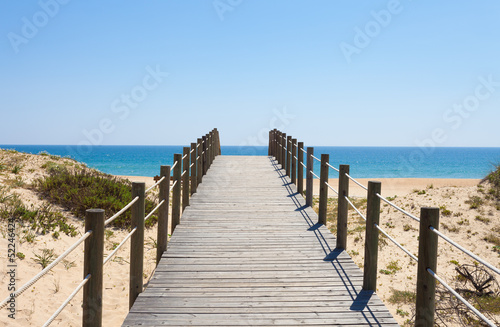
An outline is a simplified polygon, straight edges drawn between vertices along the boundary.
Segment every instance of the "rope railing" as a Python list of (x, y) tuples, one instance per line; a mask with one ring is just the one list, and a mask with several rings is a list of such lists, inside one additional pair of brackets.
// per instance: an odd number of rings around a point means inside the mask
[(310, 173), (318, 179), (320, 179), (320, 176), (316, 175), (311, 169)]
[(360, 217), (366, 221), (367, 219), (360, 211), (351, 201), (347, 196), (344, 196), (345, 199), (350, 206), (357, 212)]
[(174, 188), (177, 183), (177, 181), (178, 180), (174, 181), (169, 190), (169, 192), (172, 192)]
[(336, 194), (339, 195), (338, 191), (333, 188), (329, 183), (325, 182), (325, 185), (330, 189)]
[(340, 172), (340, 170), (334, 167), (328, 163), (326, 163), (326, 165), (337, 172)]
[(386, 232), (377, 224), (374, 224), (375, 227), (383, 234), (392, 242), (403, 251), (408, 255), (414, 260), (418, 262), (418, 258), (410, 252), (393, 238)]
[(489, 326), (493, 327), (497, 327), (497, 325), (492, 322), (480, 312), (472, 305), (459, 294), (451, 287), (441, 278), (433, 271), (429, 268), (426, 268), (427, 272), (442, 285), (452, 294), (460, 301), (478, 317), (482, 320)]
[(368, 188), (360, 183), (355, 179), (350, 176), (350, 175), (346, 173), (346, 175), (345, 173), (346, 177), (359, 186), (365, 190), (368, 191)]
[(391, 206), (404, 214), (409, 217), (417, 221), (418, 223), (420, 220), (420, 219), (408, 212), (388, 200), (384, 197), (377, 193), (376, 195), (383, 201)]
[(146, 194), (154, 188), (162, 183), (166, 178), (166, 176), (164, 176), (153, 185), (147, 189), (146, 190), (145, 192)]
[(165, 200), (163, 200), (153, 209), (152, 210), (144, 219), (146, 222), (150, 217), (151, 219), (151, 217), (165, 202)]
[(80, 245), (92, 234), (92, 231), (88, 231), (76, 242), (50, 264), (37, 274), (20, 288), (7, 297), (7, 298), (0, 303), (0, 309), (4, 308), (12, 297), (16, 298), (24, 292), (33, 285), (50, 271), (65, 258)]
[(135, 227), (131, 232), (126, 235), (126, 236), (118, 246), (104, 259), (103, 264), (104, 265), (106, 265), (112, 258), (124, 245), (137, 230), (137, 227)]
[(56, 311), (45, 323), (42, 327), (48, 327), (58, 316), (71, 301), (85, 285), (90, 279), (92, 275), (88, 274), (82, 281), (68, 297), (63, 303)]
[[(314, 155), (314, 148), (308, 147), (306, 151), (302, 142), (297, 144), (297, 140), (275, 129), (270, 132), (269, 155), (274, 158), (297, 188), (299, 194), (303, 194), (301, 186), (299, 192), (299, 183), (294, 181), (294, 176), (302, 175), (304, 167), (306, 171), (307, 186), (305, 191), (306, 205), (313, 206), (313, 176), (321, 181), (318, 210), (318, 223), (326, 225), (326, 215), (328, 196), (327, 190), (330, 189), (338, 195), (337, 236), (337, 248), (346, 250), (348, 207), (351, 207), (360, 217), (366, 221), (366, 234), (365, 245), (368, 249), (365, 256), (363, 289), (376, 291), (377, 267), (372, 263), (377, 262), (379, 233), (388, 239), (413, 260), (418, 262), (417, 277), (417, 312), (416, 321), (427, 321), (431, 326), (434, 320), (435, 307), (429, 308), (435, 304), (425, 300), (419, 300), (435, 296), (433, 283), (436, 279), (455, 295), (458, 295), (443, 281), (431, 271), (436, 270), (433, 265), (437, 263), (437, 241), (439, 237), (496, 273), (500, 275), (500, 269), (494, 266), (441, 233), (434, 226), (439, 226), (439, 208), (421, 208), (420, 218), (405, 210), (381, 195), (381, 182), (368, 181), (368, 187), (351, 177), (348, 165), (341, 165), (337, 168), (330, 164), (328, 154), (321, 155), (321, 160)], [(380, 205), (381, 201), (414, 220), (420, 223), (419, 250), (427, 255), (418, 257), (380, 227)], [(356, 207), (349, 197), (349, 183), (352, 182), (367, 192), (367, 199), (366, 216)], [(329, 184), (328, 173), (330, 168), (339, 173), (339, 186), (338, 190)], [(484, 318), (480, 312), (468, 303), (469, 309), (491, 326), (496, 326)], [(314, 173), (314, 161), (321, 162), (321, 177)], [(436, 239), (435, 241), (428, 235), (433, 235)], [(296, 148), (299, 154), (295, 155)], [(433, 317), (426, 316), (422, 312)], [(323, 183), (327, 186), (323, 188)]]
[[(174, 180), (173, 185), (169, 187), (163, 183), (170, 180), (170, 171), (175, 169), (180, 172), (180, 167), (184, 162), (184, 166), (191, 168), (195, 166), (195, 161), (189, 165), (189, 154), (191, 154), (191, 161), (203, 159), (197, 169), (191, 169), (192, 187), (196, 182), (201, 183), (201, 177), (205, 174), (216, 156), (220, 154), (220, 143), (217, 128), (198, 140), (197, 144), (191, 142), (191, 150), (181, 158), (177, 158), (172, 166), (161, 166), (161, 178), (155, 179), (155, 184), (145, 190), (145, 183), (132, 183), (132, 200), (110, 218), (105, 221), (104, 210), (99, 209), (87, 210), (85, 222), (86, 233), (45, 268), (33, 277), (16, 291), (9, 295), (4, 301), (0, 302), (0, 309), (4, 308), (12, 298), (17, 298), (42, 278), (79, 246), (85, 242), (85, 255), (84, 264), (86, 276), (52, 315), (43, 326), (49, 326), (84, 287), (93, 290), (91, 298), (84, 298), (83, 313), (84, 325), (99, 325), (103, 323), (95, 320), (102, 316), (102, 301), (97, 297), (102, 291), (102, 273), (95, 270), (96, 259), (102, 260), (97, 266), (98, 270), (100, 265), (105, 266), (127, 242), (131, 240), (130, 266), (134, 268), (134, 277), (131, 269), (129, 297), (130, 303), (134, 302), (137, 297), (138, 293), (142, 292), (142, 278), (143, 272), (135, 268), (139, 266), (138, 262), (144, 260), (144, 255), (136, 255), (144, 252), (144, 223), (164, 206), (169, 207), (169, 195), (178, 184), (180, 179)], [(104, 228), (132, 207), (132, 223), (134, 227), (114, 250), (104, 258), (103, 254), (104, 242)], [(145, 202), (146, 194), (158, 186), (160, 187), (159, 196), (159, 202), (148, 215), (144, 215)], [(167, 228), (158, 228), (157, 253), (157, 264), (166, 248), (167, 234), (163, 235)], [(167, 224), (168, 212), (163, 209), (159, 212), (158, 224)], [(195, 150), (200, 147), (204, 149), (202, 153), (193, 159)], [(184, 176), (189, 173), (189, 169), (185, 168), (185, 172), (176, 176)], [(93, 243), (89, 243), (89, 237), (97, 238), (97, 240), (92, 239)], [(132, 281), (139, 284), (132, 286)], [(91, 307), (92, 313), (87, 312)], [(174, 191), (174, 200), (177, 195)], [(162, 239), (159, 238), (162, 232)], [(143, 269), (141, 264), (139, 269)]]
[(495, 273), (500, 275), (500, 269), (497, 268), (485, 260), (466, 249), (436, 229), (432, 226), (430, 226), (429, 229), (447, 242), (455, 247), (475, 260), (479, 262), (490, 269), (495, 272)]
[(139, 197), (137, 196), (123, 208), (114, 215), (105, 221), (105, 226), (107, 226), (109, 224), (124, 213), (126, 211), (134, 204), (139, 200)]

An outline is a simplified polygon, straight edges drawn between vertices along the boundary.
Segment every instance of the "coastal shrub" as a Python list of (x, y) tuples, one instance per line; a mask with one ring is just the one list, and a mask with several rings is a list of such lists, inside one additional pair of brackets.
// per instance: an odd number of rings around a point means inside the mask
[(488, 193), (495, 197), (498, 202), (500, 199), (500, 165), (496, 165), (495, 170), (488, 175), (485, 179), (485, 180), (489, 181), (491, 188)]
[(402, 291), (391, 288), (391, 293), (392, 293), (388, 300), (390, 303), (395, 304), (414, 304), (416, 301), (416, 292), (408, 291)]
[[(50, 175), (37, 180), (34, 187), (42, 196), (52, 203), (60, 205), (66, 208), (79, 218), (84, 219), (86, 210), (93, 208), (105, 209), (107, 219), (120, 210), (132, 200), (131, 189), (131, 182), (117, 178), (113, 176), (89, 169), (83, 169), (76, 171), (70, 171), (64, 167), (59, 166), (58, 169), (51, 170)], [(113, 221), (112, 225), (116, 227), (126, 228), (130, 227), (131, 214), (129, 209), (122, 215)], [(150, 212), (155, 206), (154, 202), (146, 199), (146, 213)], [(153, 215), (146, 223), (146, 226), (152, 226), (157, 220), (157, 216)]]
[(43, 205), (37, 208), (32, 205), (29, 209), (16, 195), (11, 195), (0, 203), (0, 219), (6, 220), (12, 217), (19, 221), (22, 226), (27, 228), (24, 240), (31, 242), (37, 237), (30, 230), (42, 235), (53, 233), (57, 236), (61, 233), (63, 233), (69, 236), (77, 236), (77, 230), (75, 226), (67, 222), (67, 218), (59, 212), (52, 209), (50, 205)]
[(471, 210), (472, 209), (477, 209), (481, 207), (484, 203), (484, 200), (479, 196), (471, 196), (468, 198), (470, 199), (465, 201), (466, 204), (469, 204)]

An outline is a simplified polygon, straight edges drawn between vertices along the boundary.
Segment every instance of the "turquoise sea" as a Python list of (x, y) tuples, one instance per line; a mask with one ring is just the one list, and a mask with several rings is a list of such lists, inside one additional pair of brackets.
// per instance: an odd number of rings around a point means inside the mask
[[(329, 154), (331, 164), (336, 167), (340, 164), (350, 164), (351, 176), (358, 178), (483, 178), (492, 170), (496, 164), (500, 164), (500, 148), (427, 148), (405, 147), (314, 147), (314, 153), (319, 159), (322, 153)], [(115, 175), (154, 176), (159, 173), (160, 165), (172, 165), (174, 153), (182, 153), (182, 146), (94, 146), (83, 151), (75, 146), (55, 145), (0, 145), (1, 149), (14, 149), (18, 151), (36, 154), (45, 151), (51, 154), (71, 157), (101, 171)], [(222, 155), (267, 155), (267, 147), (243, 146), (222, 146)], [(315, 172), (319, 175), (320, 164), (315, 161)], [(335, 171), (330, 171), (330, 177), (335, 178)]]

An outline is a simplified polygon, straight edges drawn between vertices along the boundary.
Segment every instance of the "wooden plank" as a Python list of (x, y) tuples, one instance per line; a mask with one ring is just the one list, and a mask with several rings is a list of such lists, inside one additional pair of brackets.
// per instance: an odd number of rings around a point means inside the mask
[(161, 326), (165, 325), (186, 326), (293, 326), (297, 325), (318, 326), (330, 325), (343, 326), (398, 326), (378, 296), (372, 292), (362, 291), (363, 274), (345, 251), (335, 250), (336, 240), (326, 227), (317, 224), (317, 215), (306, 203), (273, 159), (267, 157), (219, 156), (213, 163), (186, 208), (147, 288), (138, 298), (122, 326)]

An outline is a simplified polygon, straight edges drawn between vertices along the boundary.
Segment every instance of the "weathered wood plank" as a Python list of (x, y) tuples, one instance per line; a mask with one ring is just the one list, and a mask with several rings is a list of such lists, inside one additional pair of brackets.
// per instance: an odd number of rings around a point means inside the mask
[(219, 157), (215, 160), (183, 213), (180, 223), (176, 228), (155, 272), (146, 290), (138, 298), (122, 326), (293, 326), (297, 325), (318, 326), (398, 326), (376, 293), (361, 291), (363, 274), (345, 251), (335, 249), (336, 239), (325, 226), (317, 224), (317, 215), (305, 202), (279, 167), (268, 157)]

